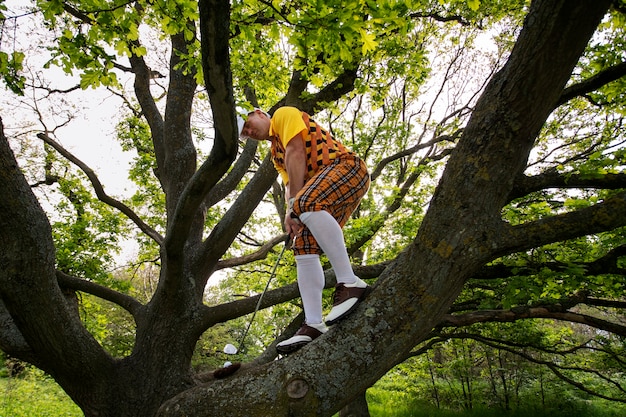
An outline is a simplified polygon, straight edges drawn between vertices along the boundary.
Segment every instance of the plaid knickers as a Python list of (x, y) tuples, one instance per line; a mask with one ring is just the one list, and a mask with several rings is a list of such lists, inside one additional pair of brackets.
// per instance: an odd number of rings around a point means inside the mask
[[(370, 177), (365, 164), (361, 159), (353, 155), (343, 155), (316, 173), (304, 186), (295, 197), (293, 210), (296, 215), (306, 212), (326, 210), (335, 218), (341, 227), (345, 225), (351, 215), (358, 206), (361, 200), (368, 190), (370, 183)], [(323, 253), (316, 240), (308, 228), (303, 225), (303, 230), (297, 235), (292, 247), (294, 255), (319, 254)]]

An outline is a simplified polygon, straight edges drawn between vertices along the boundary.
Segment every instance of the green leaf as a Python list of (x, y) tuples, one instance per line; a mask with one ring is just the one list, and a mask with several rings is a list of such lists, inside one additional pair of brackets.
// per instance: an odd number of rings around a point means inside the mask
[(480, 0), (467, 0), (467, 2), (468, 6), (471, 10), (476, 11), (479, 9), (480, 5)]
[(25, 77), (19, 73), (23, 68), (23, 63), (25, 56), (22, 52), (14, 51), (11, 55), (0, 51), (0, 73), (7, 87), (14, 93), (18, 95), (23, 95), (23, 90), (25, 86)]
[(101, 73), (96, 71), (87, 70), (81, 74), (80, 79), (80, 85), (81, 89), (87, 89), (88, 87), (95, 88), (101, 85)]
[(367, 54), (370, 50), (371, 51), (375, 50), (378, 44), (375, 40), (375, 36), (371, 34), (366, 32), (364, 29), (360, 29), (361, 39), (363, 43), (362, 50), (363, 54)]

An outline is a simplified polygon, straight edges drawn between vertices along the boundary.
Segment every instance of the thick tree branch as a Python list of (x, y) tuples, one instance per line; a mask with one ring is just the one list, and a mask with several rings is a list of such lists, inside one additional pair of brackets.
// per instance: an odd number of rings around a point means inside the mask
[(40, 361), (26, 341), (7, 309), (4, 303), (0, 298), (0, 348), (3, 352), (21, 360), (26, 361), (36, 366), (40, 366)]
[(302, 102), (301, 98), (303, 93), (305, 92), (308, 85), (308, 81), (303, 75), (301, 70), (294, 69), (290, 82), (289, 87), (284, 99), (280, 104), (285, 105), (297, 107), (304, 111), (308, 113), (312, 111), (312, 109), (306, 109), (306, 110), (302, 107)]
[(215, 141), (210, 158), (219, 161), (223, 159), (228, 162), (226, 169), (236, 157), (238, 137), (230, 62), (229, 45), (230, 6), (229, 2), (217, 0), (199, 1), (200, 21), (200, 30), (202, 42), (202, 66), (204, 70), (204, 79), (212, 109), (213, 118), (215, 125)]
[(309, 100), (303, 101), (301, 109), (313, 115), (323, 109), (323, 103), (336, 101), (354, 89), (355, 84), (354, 84), (358, 76), (358, 66), (356, 63), (353, 68), (347, 68), (333, 81), (323, 88)]
[(566, 306), (559, 304), (552, 304), (543, 306), (531, 307), (524, 306), (515, 308), (508, 310), (484, 310), (455, 315), (449, 314), (445, 315), (443, 319), (438, 325), (444, 327), (461, 327), (468, 326), (472, 324), (490, 322), (514, 322), (519, 320), (533, 318), (552, 319), (582, 324), (601, 330), (607, 331), (622, 336), (626, 336), (626, 326), (601, 319), (588, 315), (570, 311)]
[[(228, 303), (205, 308), (203, 312), (203, 327), (208, 328), (216, 324), (237, 318), (253, 312), (261, 294), (249, 297)], [(263, 297), (262, 303), (259, 308), (263, 309), (292, 300), (300, 296), (297, 283), (293, 283), (267, 292)], [(368, 280), (377, 278), (389, 264), (388, 262), (365, 266), (359, 265), (353, 265), (353, 269), (356, 275), (363, 279)], [(333, 270), (325, 270), (325, 288), (333, 288), (336, 283), (336, 278)]]
[(157, 244), (161, 244), (163, 240), (162, 236), (155, 230), (142, 221), (136, 213), (123, 203), (107, 195), (97, 176), (91, 168), (51, 138), (46, 133), (39, 133), (37, 136), (57, 151), (68, 160), (77, 166), (86, 174), (90, 181), (99, 200), (118, 210), (126, 216), (138, 226), (141, 231), (154, 240)]
[(626, 173), (605, 174), (591, 177), (590, 175), (559, 173), (556, 169), (550, 169), (538, 175), (532, 176), (520, 175), (516, 180), (513, 188), (509, 196), (509, 201), (522, 197), (532, 192), (538, 191), (550, 188), (562, 188), (573, 189), (577, 188), (610, 189), (617, 189), (626, 188)]
[[(7, 197), (0, 200), (0, 283), (0, 292), (4, 303), (25, 341), (31, 348), (41, 368), (54, 375), (56, 380), (72, 395), (72, 382), (77, 378), (93, 387), (101, 383), (102, 376), (112, 369), (113, 361), (83, 326), (59, 288), (55, 275), (55, 250), (49, 221), (19, 168), (0, 123), (0, 193)], [(98, 376), (94, 369), (104, 372)], [(45, 311), (42, 315), (42, 305)]]
[[(530, 264), (526, 266), (510, 266), (502, 264), (491, 265), (487, 265), (480, 269), (472, 279), (487, 280), (492, 280), (516, 276), (517, 275), (526, 275), (539, 273), (542, 269), (548, 269), (554, 271), (563, 271), (572, 265), (556, 262), (543, 262), (536, 264)], [(620, 267), (619, 258), (626, 256), (626, 245), (621, 245), (611, 250), (601, 257), (591, 262), (577, 263), (577, 265), (585, 269), (585, 275), (616, 274), (626, 276), (626, 268)]]
[(346, 69), (331, 82), (311, 97), (303, 99), (301, 94), (309, 83), (304, 79), (299, 71), (294, 71), (288, 93), (284, 99), (278, 103), (275, 107), (287, 105), (296, 107), (309, 114), (315, 114), (324, 108), (324, 103), (335, 101), (354, 89), (354, 83), (359, 75), (356, 66), (354, 68)]
[(611, 230), (626, 225), (626, 216), (622, 215), (626, 212), (626, 192), (621, 192), (606, 200), (593, 206), (512, 227), (501, 226), (501, 232), (494, 243), (499, 248), (498, 253), (508, 253), (517, 252), (545, 244)]
[[(199, 1), (202, 64), (204, 71), (204, 79), (211, 106), (215, 129), (214, 143), (208, 158), (189, 180), (176, 202), (176, 206), (168, 230), (166, 242), (167, 253), (175, 259), (181, 259), (191, 226), (198, 218), (198, 209), (210, 191), (228, 170), (237, 155), (238, 139), (229, 52), (228, 38), (230, 18), (230, 2), (216, 0)], [(205, 253), (212, 253), (211, 259), (219, 258), (226, 250), (223, 245), (224, 240), (215, 246), (205, 247)], [(207, 261), (202, 262), (198, 268), (205, 268)], [(209, 243), (214, 238), (209, 237)]]
[[(167, 122), (164, 126), (165, 138), (166, 166), (162, 168), (175, 172), (175, 177), (168, 180), (172, 181), (186, 181), (196, 168), (196, 150), (193, 144), (190, 117), (197, 87), (195, 67), (184, 58), (190, 54), (195, 53), (195, 37), (190, 39), (183, 33), (176, 33), (170, 37), (171, 48), (170, 59), (169, 84), (166, 97), (165, 118)], [(195, 34), (196, 30), (196, 25), (194, 21), (186, 21), (187, 32)], [(182, 186), (171, 185), (166, 191), (179, 193)], [(178, 164), (171, 167), (168, 162)]]
[(588, 298), (585, 300), (585, 304), (596, 307), (603, 307), (619, 309), (624, 309), (626, 312), (626, 301), (612, 300), (592, 298)]
[(115, 291), (109, 288), (87, 280), (69, 275), (61, 271), (57, 270), (56, 275), (60, 286), (73, 290), (91, 294), (100, 298), (111, 302), (123, 308), (127, 311), (134, 317), (138, 314), (143, 305), (131, 296)]
[[(204, 210), (198, 210), (209, 189), (214, 185), (224, 172), (218, 169), (209, 175), (205, 170), (196, 171), (197, 153), (192, 137), (190, 118), (196, 88), (195, 69), (185, 70), (184, 55), (191, 53), (193, 39), (188, 40), (182, 32), (171, 36), (172, 50), (170, 56), (170, 83), (167, 96), (165, 113), (164, 138), (165, 159), (159, 169), (161, 173), (161, 182), (166, 195), (167, 231), (164, 243), (167, 257), (171, 260), (181, 261), (185, 243), (201, 241)], [(177, 276), (180, 272), (181, 263), (170, 264), (170, 270)], [(195, 33), (195, 22), (186, 22), (191, 33)], [(217, 142), (211, 153), (218, 147)]]
[(245, 144), (242, 153), (226, 177), (221, 181), (210, 191), (205, 200), (205, 205), (209, 208), (220, 201), (236, 188), (248, 171), (252, 163), (258, 146), (258, 142), (254, 140), (248, 140)]
[(144, 59), (134, 55), (129, 58), (133, 73), (135, 74), (134, 81), (134, 92), (143, 113), (150, 128), (151, 135), (155, 156), (157, 162), (155, 172), (156, 177), (162, 182), (160, 169), (158, 168), (163, 166), (165, 158), (165, 153), (163, 132), (164, 122), (163, 117), (160, 112), (152, 95), (150, 88), (151, 72)]
[(206, 271), (213, 271), (219, 260), (228, 249), (235, 238), (247, 221), (275, 180), (277, 173), (268, 154), (254, 176), (211, 232), (203, 244), (202, 257), (198, 264), (199, 270)]
[(581, 82), (572, 85), (566, 88), (563, 92), (556, 105), (561, 105), (575, 97), (582, 96), (592, 92), (611, 82), (620, 78), (626, 76), (626, 62), (623, 62), (603, 70), (591, 77)]

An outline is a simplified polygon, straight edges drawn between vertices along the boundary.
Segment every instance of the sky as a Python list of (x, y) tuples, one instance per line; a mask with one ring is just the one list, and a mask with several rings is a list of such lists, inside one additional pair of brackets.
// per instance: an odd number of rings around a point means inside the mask
[[(134, 192), (133, 185), (126, 178), (134, 153), (123, 152), (121, 146), (115, 139), (115, 129), (121, 113), (122, 102), (120, 98), (102, 88), (83, 91), (79, 90), (65, 95), (57, 94), (55, 103), (49, 107), (44, 101), (39, 102), (35, 111), (33, 97), (36, 94), (41, 97), (41, 89), (35, 94), (32, 89), (27, 89), (24, 97), (20, 98), (5, 89), (3, 84), (0, 98), (0, 110), (7, 137), (24, 132), (26, 126), (30, 127), (24, 140), (40, 141), (35, 135), (45, 129), (54, 130), (51, 136), (95, 171), (108, 194), (119, 199), (130, 196)], [(0, 40), (0, 47), (2, 51), (10, 53), (13, 49), (26, 50), (36, 44), (37, 38), (31, 34), (44, 32), (30, 25), (27, 17), (19, 17), (17, 27), (14, 19), (8, 19), (3, 28)], [(40, 71), (50, 83), (50, 88), (66, 89), (79, 83), (77, 77), (69, 77), (61, 70), (55, 67), (44, 69), (42, 64), (50, 58), (46, 50), (39, 46), (27, 53), (28, 65), (35, 71)], [(22, 14), (24, 0), (5, 0), (8, 10), (4, 13), (8, 17)], [(133, 256), (136, 251), (135, 245), (128, 241), (120, 258), (120, 263)], [(62, 127), (56, 126), (65, 124), (69, 113), (73, 114), (73, 120)], [(43, 113), (43, 124), (37, 116), (37, 112)]]
[[(123, 193), (126, 189), (123, 179), (132, 155), (123, 153), (121, 147), (115, 140), (115, 122), (120, 114), (121, 100), (103, 89), (90, 89), (86, 95), (83, 90), (66, 95), (67, 103), (56, 103), (55, 107), (46, 109), (45, 103), (40, 103), (39, 111), (47, 113), (44, 120), (47, 129), (53, 129), (57, 124), (64, 123), (66, 119), (63, 113), (70, 112), (75, 114), (75, 118), (65, 126), (57, 129), (54, 136), (63, 145), (97, 172), (108, 193), (114, 194)], [(27, 103), (33, 95), (32, 90), (27, 90), (22, 102), (27, 104), (15, 104), (18, 98), (7, 92), (2, 94), (3, 120), (8, 133), (28, 122), (35, 123), (34, 128), (40, 131), (44, 129), (33, 110), (28, 108), (33, 103)], [(29, 52), (27, 56), (28, 64), (35, 69), (39, 69), (50, 82), (50, 88), (66, 89), (78, 83), (78, 77), (69, 77), (58, 68), (43, 69), (43, 63), (49, 59), (48, 53), (38, 46), (39, 54)], [(29, 34), (39, 32), (29, 25), (26, 17), (21, 17), (17, 28), (9, 21), (5, 26), (5, 31), (16, 38), (14, 46), (20, 48), (32, 43), (33, 37)], [(24, 0), (5, 0), (8, 9), (7, 16), (19, 14)], [(4, 36), (0, 46), (4, 52), (11, 52), (12, 45), (7, 40), (8, 36)]]

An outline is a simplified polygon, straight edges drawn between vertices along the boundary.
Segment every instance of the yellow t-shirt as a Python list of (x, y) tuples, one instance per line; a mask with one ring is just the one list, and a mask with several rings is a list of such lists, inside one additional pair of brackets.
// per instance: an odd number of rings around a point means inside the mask
[[(302, 113), (298, 108), (286, 106), (276, 110), (271, 119), (270, 130), (270, 136), (274, 136), (278, 138), (282, 145), (282, 148), (285, 149), (290, 140), (300, 133), (306, 134), (307, 127), (302, 118)], [(284, 184), (289, 183), (289, 178), (286, 170), (284, 166), (275, 162), (274, 162), (275, 167), (281, 176)]]
[(332, 163), (335, 159), (344, 155), (353, 154), (350, 150), (334, 139), (330, 133), (320, 126), (307, 114), (294, 107), (280, 107), (274, 114), (271, 119), (269, 134), (272, 138), (272, 158), (274, 165), (281, 176), (284, 184), (288, 184), (289, 180), (285, 164), (285, 152), (287, 145), (293, 138), (302, 133), (306, 152), (307, 170), (307, 180), (323, 167)]
[(294, 107), (282, 107), (277, 109), (272, 118), (269, 132), (270, 136), (277, 136), (285, 148), (291, 139), (300, 133), (306, 134), (307, 128), (302, 117), (302, 112), (298, 109)]

